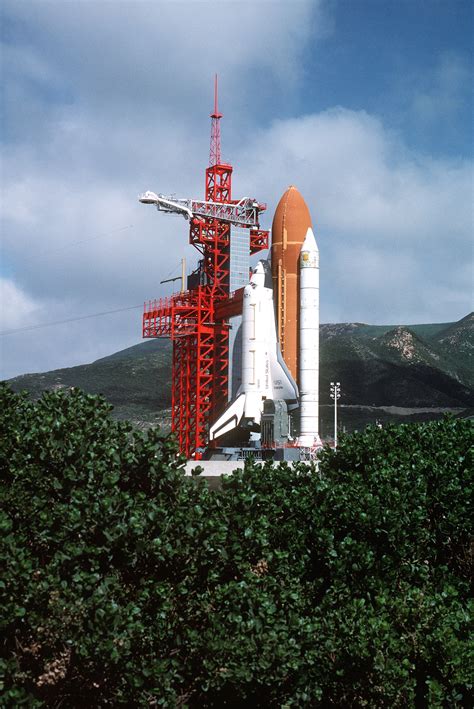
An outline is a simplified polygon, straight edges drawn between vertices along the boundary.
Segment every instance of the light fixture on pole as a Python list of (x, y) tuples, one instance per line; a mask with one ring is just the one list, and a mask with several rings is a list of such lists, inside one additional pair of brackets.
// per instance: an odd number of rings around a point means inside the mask
[(340, 382), (330, 382), (330, 396), (334, 401), (334, 448), (337, 448), (337, 402), (341, 395), (341, 391)]

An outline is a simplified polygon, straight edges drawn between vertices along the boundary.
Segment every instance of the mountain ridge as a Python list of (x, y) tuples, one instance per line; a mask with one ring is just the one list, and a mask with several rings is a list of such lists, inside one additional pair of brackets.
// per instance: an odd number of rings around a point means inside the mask
[[(330, 406), (329, 381), (341, 381), (342, 390), (341, 405), (361, 407), (436, 408), (474, 408), (474, 394), (472, 370), (472, 356), (474, 349), (474, 312), (452, 323), (388, 326), (359, 323), (322, 324), (320, 330), (320, 402), (322, 406)], [(83, 365), (44, 372), (21, 375), (7, 381), (15, 391), (26, 389), (34, 399), (47, 389), (78, 387), (90, 393), (103, 394), (114, 407), (114, 416), (149, 423), (162, 422), (171, 405), (171, 367), (172, 347), (169, 340), (146, 341)]]

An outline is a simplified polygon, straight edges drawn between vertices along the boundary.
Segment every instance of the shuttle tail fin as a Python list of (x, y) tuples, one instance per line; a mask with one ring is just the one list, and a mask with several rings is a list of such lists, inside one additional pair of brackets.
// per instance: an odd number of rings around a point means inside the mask
[(283, 399), (286, 401), (289, 411), (298, 407), (299, 394), (298, 388), (281, 354), (280, 346), (277, 342), (275, 352), (270, 355), (270, 368), (274, 399)]

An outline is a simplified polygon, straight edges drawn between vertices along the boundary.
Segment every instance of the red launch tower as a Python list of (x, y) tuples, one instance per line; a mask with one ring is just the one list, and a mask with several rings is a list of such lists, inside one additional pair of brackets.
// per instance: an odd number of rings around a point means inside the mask
[[(232, 223), (250, 230), (250, 255), (268, 248), (268, 231), (260, 230), (258, 218), (266, 206), (249, 199), (233, 200), (231, 187), (233, 167), (221, 161), (220, 134), (220, 120), (222, 116), (218, 109), (218, 90), (216, 76), (211, 129), (210, 163), (205, 172), (205, 202), (184, 200), (190, 223), (189, 241), (202, 255), (195, 280), (196, 285), (183, 293), (145, 303), (143, 318), (143, 338), (170, 337), (173, 343), (172, 374), (172, 430), (176, 435), (180, 451), (188, 457), (194, 454), (200, 458), (199, 450), (207, 445), (209, 425), (220, 413), (227, 403), (229, 376), (229, 317), (241, 312), (241, 292), (230, 293), (230, 251)], [(153, 194), (157, 201), (163, 198)], [(243, 209), (247, 216), (242, 218)]]

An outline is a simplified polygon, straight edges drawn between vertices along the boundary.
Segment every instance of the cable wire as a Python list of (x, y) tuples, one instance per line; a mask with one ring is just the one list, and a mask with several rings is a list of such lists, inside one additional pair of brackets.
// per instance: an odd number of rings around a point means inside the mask
[(111, 314), (123, 312), (141, 308), (143, 308), (143, 304), (139, 305), (131, 306), (124, 308), (118, 309), (91, 314), (48, 323), (44, 323), (17, 328), (0, 332), (0, 336), (5, 336), (18, 333), (50, 327), (57, 326), (69, 323), (103, 316)]
[(131, 229), (135, 226), (131, 224), (120, 227), (82, 239), (70, 242), (56, 248), (37, 251), (28, 258), (21, 260), (25, 264), (34, 263), (38, 260), (66, 251), (76, 246), (89, 242), (105, 238), (113, 234)]

